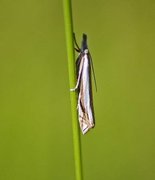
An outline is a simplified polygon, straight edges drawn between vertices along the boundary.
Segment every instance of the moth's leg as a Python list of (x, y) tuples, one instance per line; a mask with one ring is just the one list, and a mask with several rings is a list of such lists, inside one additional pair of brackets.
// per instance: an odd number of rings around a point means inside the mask
[(74, 91), (78, 89), (80, 82), (81, 77), (83, 68), (83, 59), (81, 59), (81, 63), (79, 69), (78, 77), (76, 85), (74, 88), (70, 89), (70, 91)]
[(73, 33), (73, 36), (76, 47), (75, 50), (78, 52), (82, 51), (81, 50), (78, 45), (76, 39), (75, 33)]
[(74, 48), (79, 54), (81, 51), (80, 49)]

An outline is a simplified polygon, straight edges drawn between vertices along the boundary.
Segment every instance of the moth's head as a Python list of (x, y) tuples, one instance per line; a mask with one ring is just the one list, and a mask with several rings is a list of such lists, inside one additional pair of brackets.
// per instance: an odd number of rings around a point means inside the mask
[[(87, 39), (87, 35), (83, 33), (83, 37), (81, 47), (81, 51), (87, 53), (88, 53)], [(85, 52), (86, 49), (87, 52)]]
[(83, 52), (85, 53), (83, 54), (88, 54), (89, 50), (87, 49), (86, 48)]

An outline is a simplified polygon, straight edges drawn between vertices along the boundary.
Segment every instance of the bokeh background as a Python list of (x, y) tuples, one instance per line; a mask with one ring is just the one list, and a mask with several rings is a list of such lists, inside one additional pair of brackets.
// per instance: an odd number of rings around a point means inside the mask
[[(63, 5), (63, 1), (45, 0), (27, 0), (21, 1), (1, 0), (0, 3), (0, 180), (71, 180), (75, 179), (70, 105), (68, 71), (65, 36), (64, 28)], [(155, 0), (105, 0), (101, 1), (83, 0), (73, 1), (73, 6), (74, 30), (76, 34), (78, 42), (81, 43), (81, 36), (83, 32), (87, 33), (89, 46), (93, 59), (97, 81), (98, 89), (97, 94), (94, 90), (94, 102), (96, 118), (96, 128), (89, 132), (86, 136), (81, 135), (84, 176), (84, 180), (155, 180)]]

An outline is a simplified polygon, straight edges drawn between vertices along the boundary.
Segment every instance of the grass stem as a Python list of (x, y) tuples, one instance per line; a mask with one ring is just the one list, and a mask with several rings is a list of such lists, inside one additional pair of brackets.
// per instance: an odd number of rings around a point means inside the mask
[[(73, 28), (72, 13), (71, 0), (63, 0), (65, 26), (66, 38), (67, 48), (68, 62), (69, 76), (69, 80), (70, 88), (76, 87), (75, 86), (76, 82), (75, 57), (74, 51), (73, 34)], [(79, 128), (77, 112), (77, 97), (76, 92), (70, 92), (71, 104), (72, 120), (73, 136), (74, 154), (75, 168), (75, 172), (76, 180), (83, 180), (82, 166), (81, 149), (81, 145)]]

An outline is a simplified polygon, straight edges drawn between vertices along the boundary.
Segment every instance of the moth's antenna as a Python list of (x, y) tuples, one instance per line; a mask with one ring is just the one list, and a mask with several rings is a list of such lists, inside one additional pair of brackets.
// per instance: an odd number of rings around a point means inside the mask
[(73, 33), (74, 42), (76, 46), (75, 50), (78, 52), (82, 51), (81, 50), (78, 45), (76, 39), (75, 33)]
[(92, 70), (94, 80), (96, 92), (97, 92), (97, 84), (95, 74), (93, 63), (92, 58), (90, 53), (89, 52), (90, 59)]

